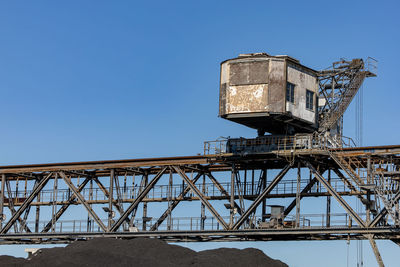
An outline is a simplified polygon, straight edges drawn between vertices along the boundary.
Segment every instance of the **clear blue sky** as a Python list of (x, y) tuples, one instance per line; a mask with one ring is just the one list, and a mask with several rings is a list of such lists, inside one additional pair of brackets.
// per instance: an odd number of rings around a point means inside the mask
[[(186, 155), (201, 153), (203, 141), (225, 136), (254, 136), (255, 132), (242, 126), (217, 118), (218, 108), (219, 62), (245, 52), (267, 52), (271, 54), (287, 54), (299, 59), (302, 63), (316, 69), (324, 68), (341, 57), (350, 58), (371, 56), (379, 60), (378, 78), (370, 79), (364, 84), (364, 145), (399, 144), (398, 104), (399, 100), (398, 71), (400, 34), (399, 3), (395, 1), (332, 1), (325, 5), (320, 1), (150, 1), (143, 2), (125, 1), (0, 1), (0, 126), (0, 165), (13, 164)], [(344, 242), (292, 242), (227, 244), (238, 247), (255, 246), (293, 266), (344, 266), (346, 261), (346, 246)], [(399, 247), (387, 241), (378, 243), (387, 266), (395, 266)], [(345, 134), (354, 136), (354, 112), (350, 109), (345, 118)], [(364, 244), (366, 266), (375, 266), (375, 260), (368, 245)], [(0, 247), (0, 254), (17, 252), (17, 248)], [(199, 249), (220, 244), (193, 245)], [(349, 252), (355, 258), (354, 241)]]

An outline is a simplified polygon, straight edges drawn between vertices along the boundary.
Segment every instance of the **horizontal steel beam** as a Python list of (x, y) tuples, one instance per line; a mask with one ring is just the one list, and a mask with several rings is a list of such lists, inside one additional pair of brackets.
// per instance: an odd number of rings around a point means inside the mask
[(391, 239), (400, 237), (400, 229), (393, 227), (361, 228), (357, 227), (345, 228), (326, 228), (291, 229), (259, 229), (237, 230), (174, 231), (162, 231), (152, 232), (148, 231), (138, 232), (104, 232), (88, 233), (84, 232), (80, 233), (49, 233), (43, 234), (23, 233), (0, 235), (0, 244), (4, 244), (8, 241), (16, 244), (27, 243), (33, 243), (39, 239), (46, 240), (54, 243), (58, 240), (62, 243), (66, 243), (77, 240), (82, 239), (100, 237), (110, 237), (127, 239), (141, 237), (151, 237), (160, 238), (176, 242), (193, 240), (200, 241), (210, 241), (208, 238), (221, 241), (253, 241), (266, 240), (270, 241), (291, 240), (335, 240), (360, 239), (367, 239), (369, 234), (373, 234), (375, 239)]
[[(158, 167), (173, 165), (208, 165), (210, 161), (218, 163), (208, 167), (210, 171), (219, 170), (230, 170), (230, 165), (223, 163), (227, 160), (233, 160), (237, 162), (237, 168), (241, 169), (240, 164), (241, 160), (245, 162), (250, 160), (258, 161), (263, 165), (267, 159), (273, 162), (280, 160), (284, 163), (285, 159), (280, 159), (276, 157), (276, 153), (272, 152), (255, 155), (249, 155), (245, 158), (240, 158), (234, 155), (218, 155), (218, 159), (215, 155), (172, 157), (114, 160), (92, 161), (77, 162), (55, 163), (39, 164), (17, 165), (0, 166), (0, 174), (4, 173), (12, 175), (11, 179), (16, 179), (19, 174), (22, 178), (35, 179), (34, 174), (31, 178), (27, 173), (37, 172), (64, 171), (70, 171), (79, 174), (79, 171), (86, 170), (96, 170), (91, 173), (96, 176), (101, 177), (101, 174), (107, 175), (110, 169), (123, 169), (128, 171), (131, 167), (133, 172), (139, 168), (159, 166)], [(379, 146), (347, 148), (343, 148), (343, 154), (356, 155), (360, 156), (365, 155), (393, 155), (400, 154), (400, 145), (390, 145), (388, 146)], [(305, 155), (325, 157), (328, 160), (329, 154), (325, 151), (311, 150), (309, 151), (298, 151), (295, 153), (300, 153)]]

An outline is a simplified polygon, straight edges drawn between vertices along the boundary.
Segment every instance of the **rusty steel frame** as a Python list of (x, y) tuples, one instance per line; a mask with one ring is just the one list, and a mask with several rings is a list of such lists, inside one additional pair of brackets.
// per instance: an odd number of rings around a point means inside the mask
[[(281, 151), (242, 156), (227, 154), (201, 156), (145, 159), (8, 166), (0, 166), (1, 181), (0, 200), (0, 244), (43, 243), (67, 243), (73, 240), (93, 238), (99, 235), (126, 238), (132, 238), (141, 236), (156, 237), (171, 241), (233, 241), (256, 240), (329, 240), (368, 239), (379, 263), (381, 258), (374, 239), (387, 239), (397, 243), (400, 238), (400, 228), (388, 213), (387, 208), (395, 208), (400, 199), (400, 191), (395, 187), (388, 197), (392, 206), (381, 206), (372, 214), (369, 205), (372, 196), (375, 201), (379, 200), (367, 183), (355, 184), (354, 177), (345, 177), (348, 173), (331, 157), (331, 152), (324, 150), (287, 152)], [(398, 169), (400, 165), (400, 146), (381, 146), (380, 147), (341, 149), (342, 156), (353, 157), (365, 163), (390, 161)], [(302, 199), (310, 197), (326, 197), (326, 214), (321, 214), (327, 219), (320, 226), (306, 227), (300, 225), (300, 212), (303, 207)], [(179, 217), (174, 216), (177, 207), (194, 202), (201, 203), (200, 229), (177, 229), (175, 222)], [(292, 198), (282, 215), (283, 222), (291, 223), (289, 216), (295, 217), (293, 224), (263, 228), (256, 218), (260, 216), (262, 223), (272, 219), (271, 214), (266, 214), (266, 199)], [(76, 230), (68, 231), (61, 230), (64, 216), (71, 206), (82, 206), (88, 215), (87, 230)], [(347, 225), (339, 227), (331, 224), (331, 197), (345, 212)], [(290, 170), (297, 171), (290, 190), (281, 192), (279, 186), (286, 186), (287, 174)], [(166, 209), (157, 208), (160, 213), (154, 223), (150, 222), (154, 213), (151, 203), (167, 203)], [(364, 205), (367, 216), (353, 210), (354, 201), (359, 201)], [(98, 212), (100, 205), (106, 205), (108, 214), (103, 221)], [(24, 198), (16, 190), (20, 181), (25, 181)], [(266, 173), (270, 170), (276, 172), (274, 179), (266, 183)], [(396, 184), (400, 173), (394, 171), (390, 181)], [(39, 212), (39, 208), (47, 206), (53, 209), (51, 213)], [(132, 176), (132, 188), (127, 191), (127, 176)], [(34, 228), (29, 228), (28, 218), (35, 217)], [(71, 191), (61, 199), (56, 197), (67, 189)], [(213, 219), (217, 228), (204, 226)], [(29, 214), (31, 206), (37, 206), (36, 214)], [(310, 173), (309, 180), (302, 174), (303, 170)], [(141, 230), (136, 225), (140, 220), (144, 223)], [(52, 194), (50, 200), (46, 200), (46, 192)], [(113, 209), (119, 213), (115, 222)], [(42, 225), (39, 219), (44, 217), (47, 221)], [(94, 231), (92, 220), (99, 227)], [(175, 181), (181, 181), (183, 185), (178, 187)], [(156, 190), (161, 190), (160, 196), (155, 195)], [(136, 175), (142, 176), (140, 181), (135, 179)], [(330, 174), (336, 174), (337, 178), (332, 178)], [(224, 205), (228, 212), (220, 209)], [(7, 212), (11, 218), (3, 217)], [(247, 175), (251, 170), (251, 179)], [(206, 216), (207, 209), (211, 217)], [(339, 187), (333, 183), (341, 183)], [(352, 224), (353, 219), (357, 225)]]

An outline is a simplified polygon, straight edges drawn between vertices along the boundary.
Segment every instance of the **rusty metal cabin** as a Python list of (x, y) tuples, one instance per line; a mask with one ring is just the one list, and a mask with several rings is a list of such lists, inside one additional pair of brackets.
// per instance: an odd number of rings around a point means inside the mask
[(276, 134), (310, 133), (317, 130), (317, 108), (318, 80), (316, 71), (300, 64), (298, 60), (285, 55), (271, 56), (265, 53), (255, 53), (253, 54), (241, 54), (237, 58), (226, 60), (221, 63), (220, 85), (219, 116), (258, 130), (261, 135), (265, 132)]

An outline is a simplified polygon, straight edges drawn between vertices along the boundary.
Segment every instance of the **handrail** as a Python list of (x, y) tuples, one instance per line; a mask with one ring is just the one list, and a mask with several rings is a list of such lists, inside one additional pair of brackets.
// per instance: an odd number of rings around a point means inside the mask
[[(190, 231), (213, 230), (221, 230), (223, 229), (217, 220), (213, 216), (197, 217), (184, 216), (182, 217), (173, 217), (169, 224), (165, 223), (159, 226), (156, 231)], [(305, 213), (300, 215), (298, 229), (305, 229), (314, 227), (318, 228), (343, 227), (348, 227), (351, 222), (348, 213), (334, 213), (330, 214), (331, 221), (329, 226), (326, 225), (326, 214), (322, 213)], [(99, 233), (103, 230), (97, 225), (93, 219), (75, 219), (73, 220), (59, 220), (55, 223), (53, 233), (61, 234), (80, 233)], [(288, 215), (282, 220), (281, 224), (272, 224), (267, 228), (295, 228), (297, 224), (293, 223), (296, 219), (294, 215)], [(143, 231), (144, 218), (136, 218), (133, 222), (134, 228), (137, 228), (133, 231)], [(257, 222), (254, 227), (261, 229), (266, 227), (261, 223), (262, 217), (260, 216), (255, 216), (253, 221)], [(146, 223), (146, 230), (150, 229), (153, 224), (157, 222), (157, 218), (149, 217)], [(38, 221), (39, 231), (46, 225), (47, 221)], [(34, 228), (36, 221), (27, 221), (26, 224), (30, 227)], [(118, 232), (123, 231), (131, 231), (125, 224), (125, 228), (118, 229)], [(237, 213), (234, 217), (234, 223), (240, 218)], [(107, 218), (101, 218), (102, 223), (107, 223)], [(230, 216), (223, 216), (223, 220), (229, 220)], [(360, 213), (360, 216), (365, 217), (367, 213)], [(9, 233), (15, 233), (14, 229), (10, 229)], [(203, 220), (203, 230), (201, 225)]]
[(204, 142), (204, 155), (220, 155), (228, 153), (239, 154), (249, 154), (277, 151), (306, 150), (325, 150), (335, 148), (355, 147), (356, 146), (354, 142), (351, 138), (343, 136), (337, 136), (333, 137), (329, 135), (322, 135), (318, 133), (314, 133), (312, 134), (299, 134), (292, 136), (278, 136), (272, 135), (249, 139), (243, 138), (237, 138), (208, 141)]

